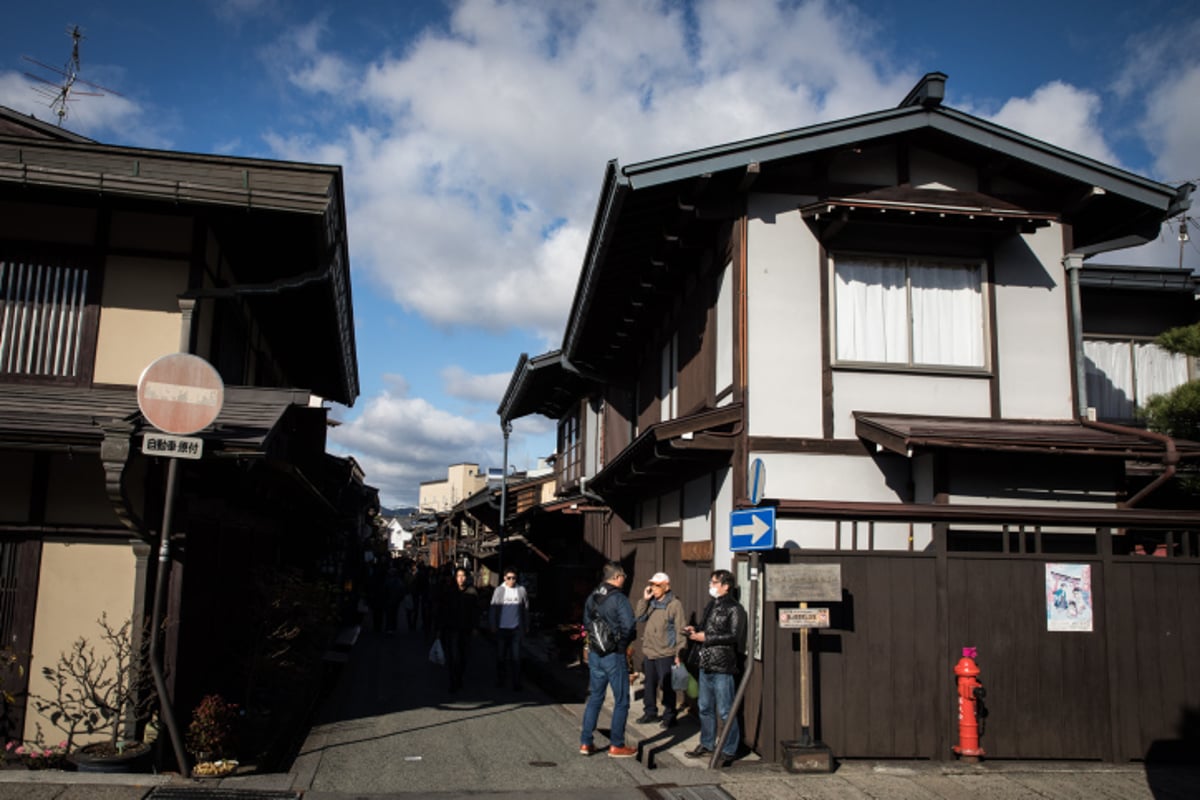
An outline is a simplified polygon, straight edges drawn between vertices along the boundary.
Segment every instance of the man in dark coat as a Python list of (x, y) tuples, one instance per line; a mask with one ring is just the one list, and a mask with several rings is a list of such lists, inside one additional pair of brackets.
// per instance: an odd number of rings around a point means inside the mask
[(597, 643), (589, 642), (589, 695), (584, 711), (579, 753), (587, 757), (594, 753), (594, 733), (607, 690), (611, 687), (613, 694), (613, 709), (609, 737), (608, 756), (614, 758), (628, 758), (636, 755), (636, 748), (628, 746), (625, 739), (625, 728), (630, 702), (629, 670), (626, 653), (628, 645), (636, 634), (636, 625), (631, 604), (622, 591), (627, 575), (619, 563), (611, 562), (604, 566), (603, 581), (592, 593), (585, 604), (583, 624), (589, 627), (594, 619), (599, 618), (605, 622), (613, 640), (611, 652), (599, 653)]
[[(729, 718), (736, 688), (735, 677), (739, 671), (740, 654), (744, 648), (747, 623), (745, 611), (731, 593), (734, 583), (733, 575), (727, 570), (719, 569), (711, 574), (709, 591), (712, 598), (705, 609), (699, 630), (690, 626), (683, 629), (690, 639), (701, 644), (698, 705), (701, 729), (699, 746), (686, 753), (689, 758), (709, 757), (715, 749), (718, 721), (722, 724)], [(740, 742), (740, 732), (735, 715), (722, 751), (721, 766), (728, 766), (736, 755)]]

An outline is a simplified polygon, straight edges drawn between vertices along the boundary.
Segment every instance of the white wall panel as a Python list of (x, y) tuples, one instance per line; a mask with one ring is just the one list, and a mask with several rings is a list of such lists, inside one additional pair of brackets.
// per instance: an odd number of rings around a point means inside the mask
[(1059, 226), (1053, 225), (1034, 234), (1013, 238), (1000, 245), (995, 256), (997, 325), (1001, 417), (1019, 419), (1063, 419), (1072, 417), (1070, 343), (1066, 277), (1062, 263), (1062, 232)]
[(905, 373), (834, 371), (834, 438), (852, 438), (856, 436), (852, 411), (865, 411), (974, 417), (987, 417), (990, 413), (989, 380), (985, 377), (966, 377)]
[(749, 224), (747, 242), (749, 434), (767, 436), (821, 437), (821, 396), (820, 262), (818, 242), (801, 219), (796, 208), (815, 199), (809, 197), (755, 194), (748, 201)]

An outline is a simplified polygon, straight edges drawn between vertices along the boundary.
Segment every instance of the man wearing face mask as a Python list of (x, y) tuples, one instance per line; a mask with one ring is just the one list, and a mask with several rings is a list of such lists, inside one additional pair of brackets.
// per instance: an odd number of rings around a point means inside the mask
[[(739, 670), (739, 655), (743, 649), (747, 623), (745, 612), (731, 593), (735, 580), (728, 570), (718, 569), (711, 574), (709, 592), (712, 598), (705, 609), (698, 629), (691, 626), (684, 627), (684, 632), (691, 640), (701, 644), (698, 705), (701, 728), (700, 741), (697, 747), (685, 754), (690, 758), (704, 758), (710, 756), (715, 748), (719, 721), (722, 725), (730, 715), (735, 689), (735, 677)], [(740, 730), (734, 717), (718, 765), (725, 767), (731, 765), (740, 745)]]

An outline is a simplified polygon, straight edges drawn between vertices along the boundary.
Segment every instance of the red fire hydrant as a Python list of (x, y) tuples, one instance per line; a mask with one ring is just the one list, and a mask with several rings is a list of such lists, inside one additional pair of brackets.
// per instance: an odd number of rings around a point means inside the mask
[(954, 753), (969, 762), (977, 762), (986, 754), (980, 746), (979, 739), (982, 732), (982, 718), (985, 713), (982, 708), (982, 702), (986, 692), (977, 677), (980, 671), (974, 660), (978, 650), (973, 648), (963, 648), (962, 656), (954, 668), (957, 679), (959, 744), (953, 747)]

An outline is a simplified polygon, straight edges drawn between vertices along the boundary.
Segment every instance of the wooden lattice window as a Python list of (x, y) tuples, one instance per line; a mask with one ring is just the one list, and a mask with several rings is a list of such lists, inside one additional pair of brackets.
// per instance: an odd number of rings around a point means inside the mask
[(14, 379), (56, 380), (74, 383), (88, 374), (87, 352), (88, 326), (86, 322), (91, 271), (86, 265), (70, 263), (70, 259), (26, 258), (0, 254), (0, 377)]

